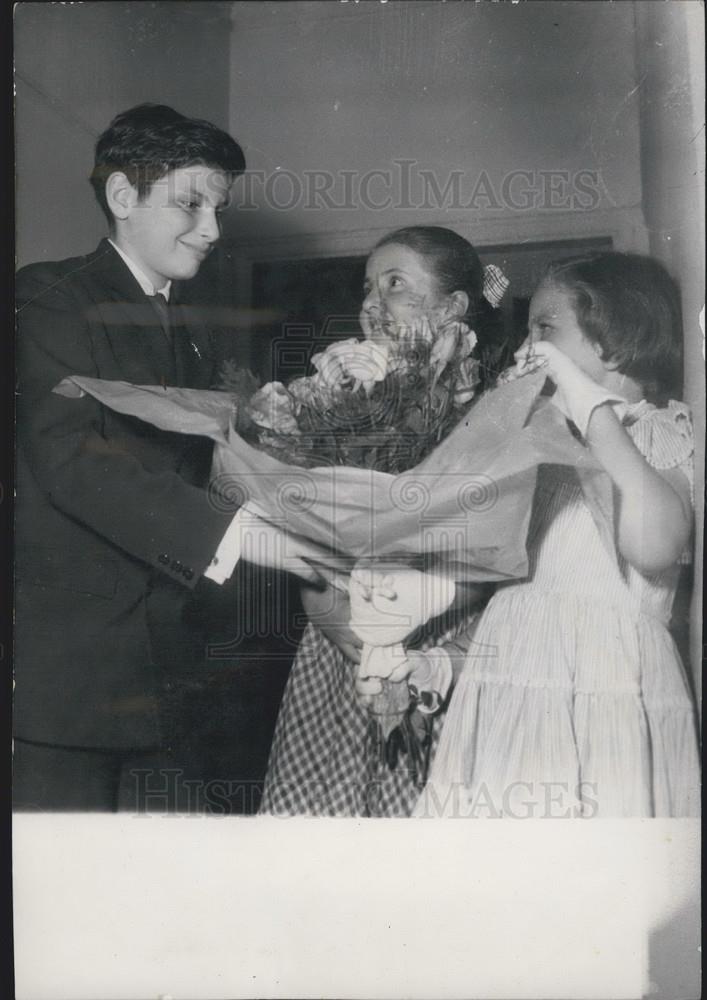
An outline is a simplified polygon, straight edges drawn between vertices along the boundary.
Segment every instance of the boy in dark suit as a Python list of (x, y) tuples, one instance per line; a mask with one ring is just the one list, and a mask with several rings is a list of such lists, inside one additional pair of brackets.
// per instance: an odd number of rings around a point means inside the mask
[(227, 205), (232, 180), (246, 168), (241, 148), (231, 137), (209, 123), (187, 118), (164, 106), (142, 105), (117, 116), (98, 141), (91, 183), (110, 225), (110, 235), (88, 256), (24, 267), (17, 275), (18, 338), (14, 803), (17, 809), (111, 810), (117, 808), (121, 776), (143, 753), (159, 749), (169, 738), (163, 710), (175, 672), (203, 658), (204, 639), (187, 608), (191, 593), (203, 576), (220, 583), (229, 578), (244, 544), (248, 558), (266, 567), (286, 568), (311, 581), (316, 575), (300, 557), (306, 552), (287, 539), (287, 565), (283, 565), (283, 535), (275, 528), (213, 506), (205, 489), (212, 447), (202, 438), (167, 433), (109, 410), (88, 397), (68, 400), (51, 391), (66, 375), (77, 374), (127, 382), (207, 388), (214, 382), (216, 357), (212, 335), (175, 283), (194, 277), (220, 234), (219, 215)]

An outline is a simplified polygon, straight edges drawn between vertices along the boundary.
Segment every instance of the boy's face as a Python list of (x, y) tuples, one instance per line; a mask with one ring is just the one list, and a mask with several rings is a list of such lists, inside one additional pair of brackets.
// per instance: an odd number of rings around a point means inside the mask
[(227, 207), (231, 181), (223, 171), (202, 164), (172, 170), (155, 182), (145, 198), (138, 200), (136, 189), (132, 188), (129, 208), (125, 218), (116, 219), (115, 241), (139, 266), (158, 290), (169, 280), (180, 280), (194, 277), (203, 261), (220, 235), (219, 215)]

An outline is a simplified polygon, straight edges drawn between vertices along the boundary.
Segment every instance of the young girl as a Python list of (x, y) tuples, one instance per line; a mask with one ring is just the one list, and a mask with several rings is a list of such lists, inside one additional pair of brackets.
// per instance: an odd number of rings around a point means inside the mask
[[(359, 658), (354, 634), (343, 624), (349, 621), (349, 603), (330, 589), (321, 596), (303, 590), (303, 602), (310, 619), (296, 656), (281, 707), (267, 771), (261, 812), (331, 816), (409, 816), (419, 792), (406, 752), (390, 763), (382, 760), (371, 740), (370, 717), (361, 704), (355, 680), (355, 663)], [(377, 244), (366, 263), (365, 296), (359, 321), (367, 339), (396, 339), (426, 320), (434, 331), (450, 320), (467, 322), (478, 334), (482, 385), (493, 378), (504, 349), (496, 306), (505, 281), (496, 270), (483, 268), (473, 245), (453, 231), (439, 227), (407, 227), (385, 237)], [(438, 712), (431, 720), (431, 755), (439, 733), (441, 717)], [(435, 709), (445, 694), (432, 683), (428, 694)], [(472, 586), (465, 595), (468, 608), (481, 596)]]
[(630, 254), (607, 253), (554, 264), (531, 300), (528, 340), (516, 355), (518, 375), (542, 368), (555, 388), (553, 400), (612, 480), (616, 502), (615, 548), (610, 552), (600, 537), (576, 476), (567, 468), (546, 465), (540, 469), (529, 535), (530, 571), (525, 581), (501, 585), (486, 608), (472, 639), (445, 647), (453, 660), (464, 663), (447, 715), (429, 781), (414, 811), (417, 816), (691, 816), (699, 807), (698, 752), (695, 717), (687, 677), (668, 629), (681, 562), (686, 561), (692, 521), (693, 435), (688, 407), (666, 397), (678, 377), (682, 333), (676, 288), (663, 268), (653, 260)]

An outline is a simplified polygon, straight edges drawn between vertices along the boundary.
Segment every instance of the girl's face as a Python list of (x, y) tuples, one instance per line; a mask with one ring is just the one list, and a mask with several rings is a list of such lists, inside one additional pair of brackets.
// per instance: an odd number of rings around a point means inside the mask
[(528, 324), (530, 343), (543, 339), (552, 344), (572, 360), (579, 368), (596, 381), (600, 382), (606, 374), (607, 368), (602, 360), (599, 346), (586, 337), (579, 325), (570, 293), (564, 288), (546, 280), (540, 285), (531, 299)]
[(439, 292), (437, 277), (432, 273), (427, 262), (420, 254), (402, 245), (389, 244), (373, 251), (367, 262), (364, 289), (365, 296), (360, 315), (361, 326), (367, 339), (397, 339), (403, 330), (413, 328), (425, 317), (434, 320), (441, 320), (452, 306), (452, 297)]

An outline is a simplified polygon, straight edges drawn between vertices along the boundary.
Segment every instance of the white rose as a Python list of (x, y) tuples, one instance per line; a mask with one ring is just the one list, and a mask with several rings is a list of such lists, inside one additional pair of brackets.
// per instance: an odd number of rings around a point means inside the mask
[(352, 382), (354, 389), (361, 385), (368, 394), (376, 383), (382, 381), (388, 373), (389, 349), (387, 344), (370, 341), (359, 341), (351, 339), (331, 345), (325, 352), (313, 356), (312, 363), (324, 384), (330, 388), (349, 388)]

